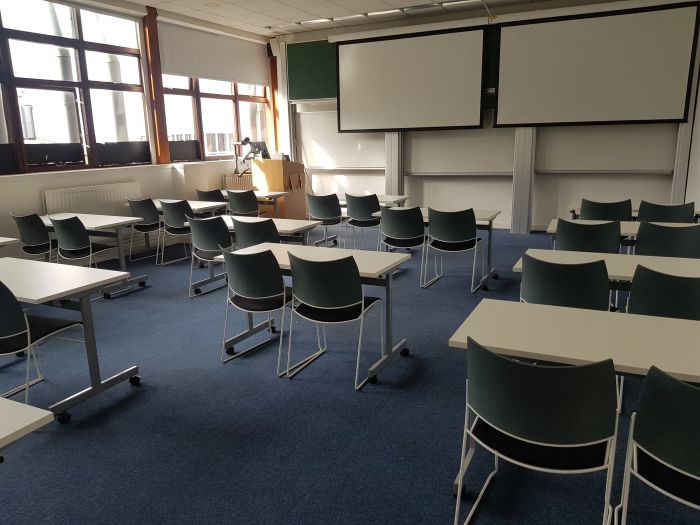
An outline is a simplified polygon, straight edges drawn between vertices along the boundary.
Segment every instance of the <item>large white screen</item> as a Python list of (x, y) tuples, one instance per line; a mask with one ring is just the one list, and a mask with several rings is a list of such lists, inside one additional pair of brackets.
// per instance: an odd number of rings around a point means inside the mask
[(497, 125), (526, 124), (675, 120), (684, 119), (697, 7), (692, 7), (503, 27), (501, 33)]
[(339, 129), (343, 131), (480, 126), (483, 30), (459, 32), (339, 45), (339, 92), (338, 97), (340, 113)]

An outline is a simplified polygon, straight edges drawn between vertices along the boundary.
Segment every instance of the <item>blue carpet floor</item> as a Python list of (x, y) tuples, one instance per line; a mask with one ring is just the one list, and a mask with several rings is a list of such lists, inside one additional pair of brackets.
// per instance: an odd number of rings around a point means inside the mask
[[(490, 291), (468, 294), (470, 261), (456, 256), (446, 258), (445, 277), (425, 291), (417, 286), (420, 257), (417, 252), (396, 279), (394, 302), (395, 336), (407, 338), (412, 355), (397, 359), (379, 375), (379, 382), (358, 393), (353, 390), (356, 325), (328, 329), (329, 352), (292, 380), (276, 378), (277, 343), (224, 365), (219, 362), (225, 297), (223, 289), (194, 299), (187, 298), (188, 262), (158, 268), (147, 260), (129, 265), (133, 274), (148, 273), (150, 288), (115, 299), (93, 301), (100, 360), (104, 377), (136, 363), (141, 368), (142, 386), (123, 384), (72, 410), (71, 425), (51, 424), (4, 450), (5, 461), (0, 467), (0, 523), (109, 523), (364, 524), (451, 524), (454, 506), (451, 485), (458, 467), (463, 425), (466, 355), (447, 346), (448, 338), (483, 297), (517, 300), (519, 280), (509, 269), (527, 247), (550, 247), (548, 236), (495, 233), (494, 259), (501, 279), (489, 281)], [(474, 521), (478, 524), (600, 524), (605, 475), (551, 476), (503, 464)], [(48, 380), (31, 389), (31, 404), (44, 407), (87, 386), (87, 367), (82, 343), (55, 339), (39, 348)], [(698, 523), (698, 515), (634, 481), (629, 523)], [(628, 423), (638, 397), (640, 380), (626, 381), (612, 503), (619, 502)], [(468, 493), (462, 512), (472, 502), (493, 460), (481, 450), (466, 480)], [(316, 335), (311, 324), (295, 324), (294, 349), (297, 357), (313, 350)], [(379, 353), (377, 317), (366, 322), (364, 362), (369, 365)], [(22, 381), (24, 366), (10, 358), (0, 362), (0, 388)], [(243, 316), (231, 309), (230, 334), (243, 328)]]

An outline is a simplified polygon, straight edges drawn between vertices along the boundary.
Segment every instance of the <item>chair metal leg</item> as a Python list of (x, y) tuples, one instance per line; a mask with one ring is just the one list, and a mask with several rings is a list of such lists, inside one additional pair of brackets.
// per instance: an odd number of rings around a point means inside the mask
[(284, 372), (280, 370), (281, 366), (282, 348), (284, 325), (286, 305), (285, 303), (282, 307), (282, 312), (280, 326), (280, 332), (278, 349), (277, 370), (277, 374), (279, 378)]
[[(436, 250), (434, 256), (434, 275), (429, 281), (427, 278), (427, 268), (429, 261), (430, 248), (428, 245), (425, 259), (423, 283), (421, 287), (425, 288), (429, 287), (443, 276), (444, 264), (443, 255)], [(438, 269), (438, 255), (440, 260), (439, 267), (439, 272)]]
[(323, 336), (324, 342), (322, 347), (318, 330), (318, 322), (316, 327), (317, 331), (317, 339), (319, 350), (298, 362), (293, 365), (291, 363), (292, 335), (294, 316), (294, 308), (292, 303), (292, 311), (290, 315), (290, 328), (288, 348), (287, 359), (287, 368), (285, 372), (285, 376), (290, 379), (294, 377), (298, 373), (309, 365), (318, 358), (325, 353), (327, 348), (325, 334), (325, 325), (323, 328)]
[[(614, 521), (615, 525), (626, 525), (627, 519), (627, 515), (629, 504), (629, 493), (632, 464), (634, 457), (634, 451), (633, 438), (636, 418), (636, 414), (633, 414), (631, 420), (629, 430), (624, 471), (621, 502), (614, 508)], [(622, 511), (621, 520), (622, 521), (618, 522), (618, 517), (620, 509)]]
[(370, 378), (365, 378), (360, 384), (359, 379), (359, 373), (361, 354), (363, 332), (364, 324), (364, 320), (365, 314), (363, 313), (360, 318), (360, 325), (358, 341), (357, 350), (356, 366), (355, 377), (355, 381), (354, 383), (356, 391), (361, 389), (367, 382)]
[[(45, 379), (44, 375), (40, 368), (36, 355), (34, 345), (30, 345), (26, 351), (26, 364), (25, 383), (11, 389), (3, 393), (1, 397), (9, 398), (24, 390), (25, 394), (24, 402), (28, 404), (29, 388)], [(34, 362), (36, 377), (30, 380), (30, 371), (32, 358)]]

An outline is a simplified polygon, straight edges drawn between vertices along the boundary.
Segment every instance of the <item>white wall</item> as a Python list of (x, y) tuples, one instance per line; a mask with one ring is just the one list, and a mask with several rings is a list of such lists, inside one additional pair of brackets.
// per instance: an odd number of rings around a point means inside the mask
[(314, 194), (323, 195), (333, 193), (337, 193), (342, 196), (348, 193), (354, 195), (362, 195), (372, 193), (381, 194), (385, 194), (385, 179), (383, 170), (364, 171), (360, 170), (344, 170), (320, 171), (306, 170), (311, 178), (311, 184)]

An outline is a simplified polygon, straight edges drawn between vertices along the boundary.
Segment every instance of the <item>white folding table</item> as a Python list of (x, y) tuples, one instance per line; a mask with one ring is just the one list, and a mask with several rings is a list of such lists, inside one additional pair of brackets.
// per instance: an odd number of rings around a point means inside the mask
[[(54, 417), (53, 413), (49, 411), (29, 405), (0, 397), (0, 451), (7, 447), (15, 441), (40, 428), (52, 422)], [(0, 455), (0, 463), (3, 459)]]
[[(274, 210), (274, 216), (278, 217), (278, 203), (279, 199), (286, 196), (290, 192), (278, 191), (267, 191), (253, 190), (259, 203), (262, 204), (272, 205)], [(227, 191), (235, 192), (250, 191), (248, 190), (228, 190), (222, 189), (221, 192), (224, 197), (228, 198)]]
[[(379, 202), (380, 206), (391, 207), (402, 207), (408, 199), (410, 197), (403, 195), (377, 195)], [(339, 200), (341, 207), (346, 207), (347, 203), (345, 199), (341, 199)]]
[[(636, 237), (638, 233), (640, 222), (636, 221), (620, 221), (621, 232), (621, 236), (628, 237)], [(586, 224), (593, 225), (606, 223), (611, 221), (589, 220), (585, 220), (578, 219), (569, 221), (581, 224)], [(662, 226), (673, 227), (682, 227), (695, 225), (695, 223), (675, 223), (657, 222), (659, 223), (654, 223)], [(547, 233), (555, 235), (556, 233), (558, 219), (554, 218), (550, 222), (547, 229)]]
[[(193, 213), (198, 214), (213, 212), (221, 209), (227, 206), (227, 202), (209, 201), (187, 200), (187, 201), (191, 208)], [(152, 199), (154, 202), (158, 211), (162, 212), (161, 202), (171, 203), (174, 202), (178, 202), (183, 199)]]
[(78, 299), (83, 326), (90, 386), (50, 406), (49, 410), (59, 415), (59, 421), (69, 421), (67, 410), (128, 379), (132, 384), (138, 384), (140, 380), (138, 366), (132, 366), (102, 381), (97, 350), (90, 295), (108, 285), (125, 281), (129, 276), (127, 272), (114, 271), (7, 257), (0, 259), (0, 280), (10, 289), (20, 302), (37, 305), (59, 300), (74, 298)]

